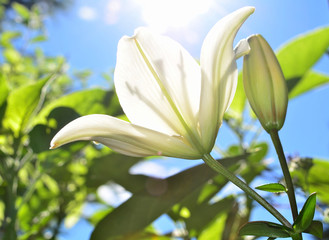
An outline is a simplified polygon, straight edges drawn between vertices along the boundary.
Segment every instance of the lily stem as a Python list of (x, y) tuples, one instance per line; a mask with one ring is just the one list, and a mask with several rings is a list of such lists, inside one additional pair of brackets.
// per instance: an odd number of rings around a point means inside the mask
[(291, 225), (286, 218), (279, 213), (275, 208), (256, 192), (251, 188), (244, 182), (237, 177), (231, 172), (227, 169), (219, 162), (214, 159), (210, 154), (205, 154), (202, 159), (207, 165), (217, 172), (221, 174), (238, 187), (242, 190), (266, 209), (269, 212), (279, 221), (284, 225), (289, 228), (293, 227)]
[(294, 188), (289, 170), (282, 146), (277, 130), (274, 130), (269, 132), (270, 135), (273, 143), (275, 147), (279, 160), (281, 166), (285, 181), (287, 189), (287, 193), (289, 200), (291, 208), (293, 219), (295, 221), (298, 215), (298, 211), (296, 201), (295, 195)]

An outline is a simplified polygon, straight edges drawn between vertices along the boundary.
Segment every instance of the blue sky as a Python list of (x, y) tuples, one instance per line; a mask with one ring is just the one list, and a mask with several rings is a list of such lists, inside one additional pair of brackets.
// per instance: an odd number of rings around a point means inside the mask
[[(179, 41), (195, 58), (199, 58), (202, 42), (209, 29), (223, 16), (241, 7), (249, 5), (256, 7), (256, 11), (242, 27), (235, 41), (255, 33), (260, 33), (266, 38), (273, 48), (277, 49), (291, 38), (310, 30), (329, 24), (329, 9), (327, 0), (319, 0), (315, 1), (305, 0), (294, 1), (290, 0), (255, 0), (251, 1), (241, 0), (168, 0), (164, 1), (160, 0), (76, 0), (71, 8), (47, 20), (47, 25), (49, 41), (43, 46), (47, 54), (54, 55), (64, 55), (68, 59), (72, 70), (90, 69), (95, 73), (88, 84), (92, 87), (96, 86), (107, 88), (108, 84), (101, 78), (101, 72), (107, 72), (115, 66), (117, 41), (124, 35), (132, 35), (136, 27), (143, 26), (148, 26)], [(286, 122), (280, 133), (285, 153), (329, 159), (329, 87), (327, 86), (313, 91), (289, 102)], [(171, 159), (154, 161), (152, 169), (157, 169), (159, 176), (165, 176), (197, 162)], [(67, 234), (63, 235), (63, 239), (88, 239), (91, 228), (81, 222)], [(234, 141), (234, 137), (224, 128), (219, 133), (218, 145), (225, 146)], [(315, 67), (321, 71), (329, 74), (329, 57), (325, 56)], [(142, 166), (141, 168), (135, 171), (142, 171)], [(262, 137), (266, 139), (265, 133)]]

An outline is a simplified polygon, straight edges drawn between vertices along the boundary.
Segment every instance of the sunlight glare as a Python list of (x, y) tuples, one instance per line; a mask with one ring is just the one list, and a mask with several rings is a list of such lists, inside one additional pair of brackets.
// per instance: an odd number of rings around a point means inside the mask
[(193, 19), (199, 15), (206, 13), (211, 7), (214, 0), (202, 0), (204, 1), (196, 0), (160, 0), (156, 1), (152, 0), (135, 0), (137, 4), (141, 5), (142, 11), (142, 17), (146, 24), (150, 27), (156, 30), (161, 33), (165, 32), (173, 28), (180, 28), (188, 25)]
[(112, 25), (117, 23), (119, 17), (119, 13), (121, 9), (121, 4), (120, 0), (110, 0), (112, 1), (108, 1), (106, 8), (106, 12), (105, 21), (106, 23)]
[(91, 7), (87, 6), (82, 6), (78, 11), (78, 16), (82, 19), (88, 21), (94, 20), (95, 19), (97, 15), (95, 9)]

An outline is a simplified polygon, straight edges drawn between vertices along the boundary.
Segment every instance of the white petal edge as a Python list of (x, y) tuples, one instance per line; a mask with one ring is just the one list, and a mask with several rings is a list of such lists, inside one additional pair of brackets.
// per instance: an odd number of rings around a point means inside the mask
[(99, 142), (120, 153), (131, 156), (153, 156), (157, 155), (181, 158), (190, 159), (198, 159), (201, 157), (199, 153), (195, 151), (192, 147), (184, 143), (183, 138), (176, 136), (171, 136), (142, 127), (134, 125), (130, 123), (107, 115), (97, 114), (92, 114), (78, 118), (69, 123), (58, 132), (51, 141), (51, 149), (55, 148), (68, 143), (80, 140), (87, 140)]
[[(203, 43), (201, 51), (200, 63), (202, 74), (201, 103), (200, 104), (200, 127), (202, 143), (204, 147), (213, 146), (215, 142), (218, 130), (221, 124), (224, 113), (229, 106), (234, 96), (237, 84), (237, 75), (238, 75), (233, 48), (233, 42), (238, 30), (246, 19), (254, 12), (255, 8), (253, 7), (244, 7), (226, 16), (216, 23), (207, 35)], [(210, 151), (212, 149), (206, 149)]]
[[(191, 128), (196, 128), (198, 120), (197, 115), (199, 111), (199, 107), (201, 83), (201, 74), (200, 67), (192, 56), (179, 44), (173, 40), (167, 37), (158, 35), (146, 28), (138, 28), (133, 37), (124, 37), (120, 40), (118, 45), (117, 62), (114, 74), (114, 79), (116, 91), (121, 105), (124, 111), (131, 123), (171, 135), (185, 135), (185, 130), (176, 114), (179, 113)], [(172, 109), (174, 104), (178, 111)], [(144, 58), (147, 58), (148, 65)]]

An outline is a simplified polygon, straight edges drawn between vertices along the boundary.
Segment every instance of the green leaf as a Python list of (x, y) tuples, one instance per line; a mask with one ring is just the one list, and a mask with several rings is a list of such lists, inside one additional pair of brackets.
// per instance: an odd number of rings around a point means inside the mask
[[(43, 108), (34, 120), (34, 127), (30, 134), (30, 145), (35, 153), (39, 153), (49, 149), (49, 144), (55, 133), (56, 133), (69, 122), (77, 118), (82, 115), (92, 114), (96, 113), (101, 114), (107, 114), (115, 116), (122, 113), (122, 111), (115, 94), (113, 91), (107, 91), (100, 89), (92, 89), (90, 90), (84, 90), (69, 94), (51, 102)], [(108, 176), (105, 172), (103, 176)]]
[(80, 116), (80, 115), (70, 108), (58, 107), (53, 110), (49, 115), (48, 118), (50, 125), (54, 120), (56, 123), (56, 127), (52, 126), (45, 125), (39, 124), (35, 125), (31, 131), (29, 132), (30, 142), (29, 146), (31, 147), (34, 153), (38, 153), (49, 150), (49, 144), (56, 133), (63, 127), (67, 124)]
[(300, 158), (299, 158), (293, 158), (293, 166), (294, 166), (291, 170), (292, 178), (296, 181), (296, 185), (302, 188), (306, 192), (310, 193), (315, 192), (317, 193), (317, 199), (321, 202), (328, 205), (329, 203), (329, 177), (328, 173), (329, 165), (329, 161), (325, 159)]
[(20, 132), (24, 131), (27, 125), (31, 119), (30, 119), (37, 109), (38, 106), (43, 100), (47, 83), (53, 79), (53, 76), (50, 76), (33, 84), (28, 85), (24, 86), (12, 91), (8, 97), (8, 103), (5, 114), (4, 125), (12, 130), (16, 135)]
[(142, 158), (130, 157), (115, 153), (113, 152), (102, 157), (94, 158), (89, 169), (87, 176), (86, 175), (87, 180), (86, 185), (90, 188), (97, 188), (102, 185), (110, 181), (115, 182), (123, 187), (128, 191), (134, 193), (141, 191), (145, 186), (146, 181), (150, 178), (143, 175), (135, 175), (129, 174), (129, 169), (138, 162), (142, 160)]
[(216, 218), (206, 229), (204, 229), (198, 237), (198, 240), (205, 240), (214, 239), (218, 239), (218, 236), (220, 236), (226, 226), (225, 227), (226, 214), (222, 214)]
[(30, 15), (30, 12), (28, 8), (23, 5), (16, 2), (15, 1), (12, 5), (13, 8), (16, 12), (18, 14), (25, 20), (29, 19)]
[(89, 223), (93, 224), (94, 225), (95, 225), (102, 219), (107, 215), (114, 209), (110, 208), (105, 208), (107, 209), (102, 209), (98, 210), (94, 213), (93, 214), (92, 216), (88, 218)]
[(17, 51), (13, 48), (6, 48), (3, 52), (3, 54), (8, 63), (12, 64), (16, 64), (20, 62), (22, 58), (19, 52)]
[(292, 98), (297, 96), (321, 85), (328, 83), (328, 76), (318, 73), (310, 71), (311, 67), (325, 54), (329, 47), (329, 27), (324, 27), (304, 34), (292, 40), (277, 52), (277, 57), (279, 61), (287, 82), (289, 93), (289, 97)]
[(267, 163), (263, 161), (262, 161), (266, 156), (268, 152), (268, 144), (263, 142), (262, 142), (255, 145), (249, 150), (253, 152), (252, 153), (248, 158), (248, 163), (246, 168), (242, 170), (240, 174), (246, 182), (248, 184), (252, 181), (253, 181), (255, 177), (261, 174), (262, 172), (266, 167)]
[(6, 31), (2, 33), (0, 37), (0, 42), (1, 46), (6, 47), (12, 47), (11, 40), (17, 38), (21, 36), (21, 33), (20, 32), (12, 31)]
[(249, 222), (242, 226), (239, 232), (240, 237), (241, 236), (250, 235), (252, 236), (263, 237), (263, 236), (273, 238), (289, 238), (290, 236), (288, 232), (293, 230), (283, 226), (275, 223), (263, 221), (255, 221), (253, 222)]
[(30, 40), (31, 43), (37, 43), (42, 42), (47, 40), (47, 37), (44, 35), (39, 35), (35, 37)]
[(311, 234), (321, 239), (323, 238), (323, 226), (322, 222), (318, 221), (312, 221), (311, 225), (307, 228), (304, 232)]
[(315, 211), (316, 203), (316, 193), (312, 193), (308, 198), (304, 204), (304, 205), (295, 222), (293, 226), (295, 232), (300, 233), (306, 230), (311, 224), (312, 223)]
[(329, 83), (329, 76), (325, 74), (320, 73), (313, 71), (309, 71), (304, 75), (289, 93), (289, 98), (293, 98), (298, 96), (308, 91), (325, 84)]
[[(285, 77), (289, 85), (289, 81), (296, 80), (300, 79), (323, 55), (327, 50), (329, 46), (329, 27), (324, 27), (303, 34), (290, 41), (277, 51), (277, 57), (278, 59)], [(292, 85), (290, 89), (294, 88)]]
[[(200, 232), (208, 226), (211, 226), (214, 221), (219, 217), (222, 215), (227, 213), (232, 208), (235, 201), (233, 197), (229, 197), (222, 199), (212, 204), (210, 204), (207, 202), (201, 203), (203, 204), (199, 204), (190, 212), (192, 213), (190, 218), (185, 219), (186, 228), (190, 231), (192, 230), (198, 232)], [(218, 228), (217, 231), (219, 230)]]
[(227, 112), (226, 113), (228, 116), (238, 120), (242, 120), (242, 114), (244, 110), (246, 101), (246, 96), (244, 90), (242, 78), (242, 72), (240, 72), (238, 76), (238, 83), (235, 95), (233, 100)]
[(328, 160), (313, 159), (312, 163), (313, 163), (312, 167), (309, 170), (308, 174), (304, 174), (304, 177), (307, 176), (307, 182), (306, 182), (304, 187), (305, 191), (311, 192), (315, 192), (317, 193), (317, 197), (320, 201), (324, 203), (329, 204), (329, 176), (328, 174), (329, 164)]
[(279, 183), (270, 183), (268, 184), (261, 185), (257, 187), (256, 188), (256, 189), (269, 192), (278, 193), (287, 192), (287, 190), (285, 186)]
[[(101, 240), (110, 239), (127, 234), (132, 234), (143, 229), (161, 215), (169, 211), (172, 206), (181, 201), (189, 194), (190, 194), (204, 184), (210, 179), (216, 176), (217, 173), (204, 164), (183, 171), (166, 179), (150, 179), (144, 186), (143, 190), (133, 195), (131, 198), (114, 210), (97, 224), (91, 236), (91, 240)], [(221, 163), (227, 167), (246, 157), (244, 156), (222, 159)]]
[(64, 226), (68, 229), (72, 228), (76, 223), (80, 220), (82, 212), (84, 206), (83, 204), (79, 204), (75, 203), (75, 206), (70, 208), (69, 210), (64, 221)]
[(0, 74), (0, 128), (2, 125), (2, 119), (5, 112), (6, 107), (6, 103), (7, 97), (9, 93), (8, 85), (7, 84), (7, 80), (3, 74), (1, 72)]
[(78, 114), (83, 115), (91, 114), (95, 113), (102, 114), (108, 114), (114, 116), (122, 114), (122, 111), (116, 96), (113, 91), (107, 91), (100, 89), (89, 89), (75, 92), (64, 96), (52, 102), (43, 108), (41, 112), (38, 115), (34, 123), (39, 123), (46, 124), (48, 116), (55, 108), (60, 107), (66, 107), (74, 109)]

